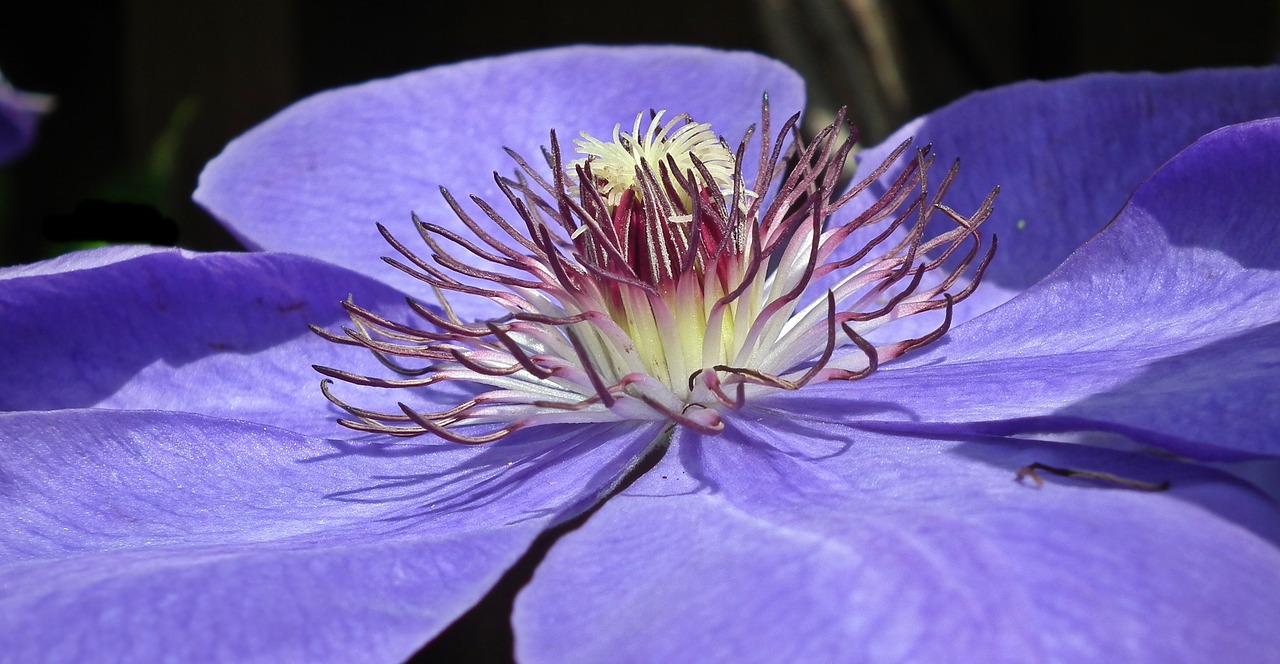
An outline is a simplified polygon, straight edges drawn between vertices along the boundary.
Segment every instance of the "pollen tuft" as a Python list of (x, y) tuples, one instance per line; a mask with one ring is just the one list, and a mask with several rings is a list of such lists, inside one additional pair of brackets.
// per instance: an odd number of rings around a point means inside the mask
[[(643, 200), (640, 172), (667, 164), (680, 173), (693, 172), (703, 187), (711, 184), (724, 195), (733, 192), (734, 155), (713, 131), (710, 124), (693, 122), (686, 114), (677, 115), (664, 125), (662, 121), (665, 111), (648, 112), (649, 120), (646, 127), (644, 121), (646, 113), (637, 114), (631, 133), (623, 132), (621, 123), (614, 125), (611, 141), (602, 141), (584, 132), (574, 141), (576, 152), (585, 156), (570, 163), (571, 168), (589, 165), (599, 191), (610, 205), (618, 205), (625, 191), (631, 190), (638, 199)], [(710, 176), (710, 183), (704, 180), (703, 170)], [(695, 161), (702, 164), (703, 169), (696, 168)]]

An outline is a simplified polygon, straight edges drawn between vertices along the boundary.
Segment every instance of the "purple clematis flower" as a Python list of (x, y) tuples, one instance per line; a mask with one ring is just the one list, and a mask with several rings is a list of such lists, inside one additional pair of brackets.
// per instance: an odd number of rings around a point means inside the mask
[[(201, 254), (137, 247), (94, 250), (0, 272), (3, 525), (0, 529), (0, 632), (14, 660), (396, 661), (408, 656), (481, 598), (538, 534), (596, 505), (660, 439), (670, 446), (657, 463), (556, 544), (519, 597), (512, 619), (520, 661), (1196, 661), (1264, 661), (1280, 648), (1280, 510), (1266, 493), (1208, 463), (1276, 456), (1280, 439), (1280, 242), (1280, 71), (1274, 69), (1093, 76), (982, 92), (918, 120), (858, 157), (857, 190), (831, 224), (869, 217), (892, 228), (872, 260), (898, 245), (934, 250), (879, 268), (891, 324), (874, 329), (844, 315), (837, 274), (799, 269), (813, 284), (796, 302), (817, 310), (811, 355), (754, 372), (717, 369), (685, 397), (715, 417), (670, 408), (639, 382), (640, 405), (627, 418), (606, 415), (603, 356), (584, 340), (540, 356), (514, 331), (504, 357), (546, 368), (555, 359), (581, 362), (557, 373), (581, 397), (567, 418), (548, 417), (540, 400), (515, 401), (523, 411), (464, 409), (471, 421), (424, 416), (485, 394), (460, 378), (411, 389), (348, 388), (346, 413), (319, 395), (311, 364), (355, 380), (388, 372), (377, 358), (306, 332), (362, 323), (347, 339), (370, 347), (378, 325), (438, 354), (440, 338), (415, 337), (435, 317), (448, 344), (502, 311), (487, 297), (450, 293), (451, 314), (437, 307), (432, 288), (377, 260), (389, 252), (375, 222), (397, 238), (411, 211), (433, 226), (424, 234), (470, 265), (489, 264), (440, 238), (475, 236), (436, 189), (446, 185), (476, 229), (497, 234), (499, 224), (464, 198), (550, 202), (540, 219), (582, 218), (555, 205), (557, 192), (597, 191), (607, 211), (651, 215), (605, 190), (621, 177), (588, 158), (576, 183), (494, 180), (514, 167), (502, 148), (533, 157), (555, 129), (559, 137), (604, 136), (650, 109), (686, 114), (734, 141), (761, 119), (761, 93), (779, 117), (802, 108), (802, 84), (789, 69), (759, 56), (685, 48), (572, 47), (464, 63), (325, 93), (299, 103), (237, 140), (205, 170), (196, 198), (260, 254)], [(799, 191), (819, 192), (777, 211), (819, 216), (830, 178), (746, 188), (769, 158), (716, 172), (700, 151), (697, 162), (632, 189), (706, 229)], [(950, 331), (848, 382), (821, 371), (865, 369), (898, 342), (928, 337), (945, 316)], [(911, 206), (921, 187), (935, 193), (955, 156), (965, 160), (940, 203)], [(443, 362), (484, 367), (494, 346), (463, 346)], [(997, 259), (980, 267), (975, 223), (1001, 239)], [(712, 254), (651, 265), (718, 275)], [(861, 226), (826, 256), (836, 263), (873, 239)], [(472, 274), (466, 284), (510, 284), (521, 267), (497, 262), (496, 276)], [(942, 165), (920, 178), (927, 157), (909, 150), (885, 162), (910, 134)], [(1081, 477), (1014, 477), (1034, 464), (1095, 474)], [(431, 432), (407, 441), (357, 430), (372, 424)], [(785, 123), (778, 117), (747, 144), (752, 155)], [(559, 247), (610, 233), (587, 223)], [(626, 284), (608, 261), (600, 261), (599, 283)], [(379, 420), (354, 401), (389, 399)], [(493, 433), (506, 434), (484, 445), (448, 443)], [(1132, 442), (1122, 450), (1084, 444), (1100, 439)], [(993, 213), (985, 203), (992, 185), (1003, 186)]]
[(42, 117), (52, 109), (53, 101), (49, 96), (23, 92), (16, 89), (0, 74), (0, 165), (11, 162), (26, 150), (34, 140), (38, 124)]

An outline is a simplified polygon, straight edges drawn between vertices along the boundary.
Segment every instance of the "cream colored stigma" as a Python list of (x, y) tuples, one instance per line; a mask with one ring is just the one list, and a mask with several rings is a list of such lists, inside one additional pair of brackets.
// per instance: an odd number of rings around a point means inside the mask
[[(585, 156), (570, 163), (570, 169), (589, 164), (600, 191), (610, 205), (618, 205), (624, 192), (630, 189), (643, 201), (643, 191), (637, 176), (638, 169), (649, 170), (673, 162), (677, 173), (693, 172), (703, 187), (708, 184), (694, 162), (695, 156), (711, 176), (716, 189), (725, 195), (732, 192), (735, 163), (733, 155), (712, 130), (710, 124), (692, 122), (687, 114), (679, 114), (663, 125), (661, 120), (667, 111), (637, 114), (631, 132), (623, 132), (620, 123), (614, 126), (611, 142), (602, 141), (584, 132), (575, 140), (576, 152)], [(651, 115), (647, 128), (642, 132), (646, 115)]]

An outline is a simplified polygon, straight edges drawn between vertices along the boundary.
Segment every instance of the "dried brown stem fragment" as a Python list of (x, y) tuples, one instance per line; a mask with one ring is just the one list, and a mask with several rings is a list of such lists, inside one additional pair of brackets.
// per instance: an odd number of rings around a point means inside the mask
[(1060, 468), (1046, 465), (1038, 462), (1029, 465), (1019, 469), (1014, 480), (1020, 482), (1029, 477), (1034, 481), (1037, 487), (1044, 486), (1044, 481), (1037, 472), (1042, 471), (1067, 478), (1076, 478), (1099, 482), (1112, 484), (1140, 491), (1155, 492), (1168, 490), (1172, 484), (1167, 480), (1157, 483), (1142, 481), (1102, 472)]

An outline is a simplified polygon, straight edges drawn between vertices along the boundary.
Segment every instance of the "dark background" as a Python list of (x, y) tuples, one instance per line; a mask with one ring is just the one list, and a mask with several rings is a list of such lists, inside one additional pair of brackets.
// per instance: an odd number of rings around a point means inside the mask
[(349, 0), (110, 0), (78, 3), (26, 3), (0, 21), (0, 68), (18, 88), (56, 95), (58, 108), (44, 122), (38, 142), (22, 160), (0, 170), (0, 264), (27, 262), (81, 246), (48, 239), (86, 199), (143, 203), (161, 212), (149, 221), (145, 208), (81, 209), (79, 216), (100, 228), (133, 221), (162, 227), (144, 239), (204, 250), (233, 249), (238, 245), (188, 199), (200, 167), (230, 139), (296, 99), (319, 90), (460, 59), (565, 43), (689, 43), (766, 52), (788, 61), (806, 75), (817, 110), (850, 103), (865, 139), (877, 140), (905, 120), (971, 91), (1026, 78), (1053, 78), (1091, 70), (1176, 70), (1194, 67), (1270, 63), (1276, 59), (1280, 1), (1222, 0), (1213, 3), (1160, 0), (1027, 2), (1011, 0), (655, 0), (639, 3), (471, 2), (353, 2)]

